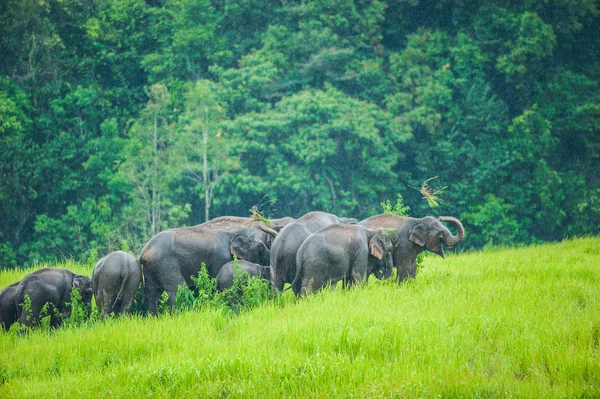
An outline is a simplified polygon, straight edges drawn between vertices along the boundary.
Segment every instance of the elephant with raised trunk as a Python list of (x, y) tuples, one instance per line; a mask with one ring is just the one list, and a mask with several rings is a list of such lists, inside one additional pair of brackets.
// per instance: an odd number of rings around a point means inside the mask
[[(258, 224), (256, 229), (240, 228), (238, 224), (219, 223), (211, 225), (202, 225), (166, 230), (154, 236), (145, 246), (140, 256), (140, 262), (142, 266), (144, 278), (144, 286), (148, 303), (148, 310), (150, 314), (156, 314), (158, 298), (163, 290), (167, 292), (171, 309), (175, 307), (177, 287), (186, 284), (190, 287), (195, 287), (191, 278), (199, 273), (202, 263), (206, 265), (209, 276), (215, 278), (223, 265), (233, 260), (234, 254), (240, 260), (261, 264), (269, 264), (270, 250), (264, 241), (265, 237), (263, 230), (271, 231), (268, 227)], [(271, 234), (278, 234), (274, 230)]]
[[(396, 216), (392, 214), (381, 214), (362, 220), (359, 225), (369, 228), (382, 228), (395, 229), (392, 233), (392, 239), (394, 247), (393, 258), (394, 265), (397, 270), (398, 283), (408, 278), (414, 278), (416, 274), (416, 258), (422, 251), (428, 250), (444, 258), (443, 244), (450, 248), (457, 245), (464, 239), (464, 228), (461, 222), (454, 217), (444, 216), (437, 218), (431, 217), (417, 218)], [(453, 235), (450, 230), (441, 223), (446, 222), (454, 225), (457, 230), (457, 235)]]
[(0, 291), (0, 329), (9, 330), (10, 326), (17, 321), (17, 306), (15, 301), (17, 289), (19, 282), (16, 282), (6, 287)]
[(128, 312), (132, 304), (142, 279), (142, 272), (141, 267), (137, 260), (133, 255), (121, 251), (117, 251), (109, 254), (98, 261), (93, 270), (92, 277), (92, 288), (97, 307), (101, 311), (100, 316), (102, 319), (112, 313), (116, 315), (123, 312)]
[[(92, 294), (91, 280), (89, 277), (76, 274), (67, 269), (57, 268), (44, 268), (28, 274), (18, 285), (15, 298), (15, 302), (17, 306), (17, 315), (19, 323), (26, 326), (34, 326), (39, 320), (41, 309), (48, 303), (53, 305), (60, 315), (55, 315), (54, 312), (50, 312), (50, 327), (57, 327), (62, 323), (62, 319), (71, 314), (71, 290), (78, 290), (84, 304), (88, 305), (88, 309), (90, 309)], [(30, 309), (23, 309), (26, 295), (30, 298)]]
[(392, 272), (393, 264), (392, 254), (393, 246), (390, 233), (384, 230), (368, 229), (357, 225), (335, 224), (324, 228), (310, 235), (299, 248), (297, 255), (297, 271), (292, 287), (295, 293), (303, 295), (316, 291), (326, 285), (342, 281), (348, 286), (364, 281), (373, 273), (379, 280), (389, 278)]
[(306, 238), (311, 234), (329, 225), (340, 223), (352, 223), (356, 224), (358, 220), (351, 218), (339, 218), (335, 215), (318, 211), (314, 211), (306, 214), (283, 228), (274, 240), (271, 249), (270, 268), (271, 266), (271, 280), (277, 290), (281, 291), (286, 283), (291, 283), (294, 279), (296, 272), (296, 256), (298, 250)]
[[(233, 286), (233, 282), (235, 275), (235, 261), (232, 261), (222, 266), (216, 278), (217, 288), (220, 292)], [(242, 272), (246, 272), (251, 276), (269, 280), (270, 276), (270, 270), (269, 266), (265, 266), (250, 262), (241, 260), (237, 260), (238, 266)]]

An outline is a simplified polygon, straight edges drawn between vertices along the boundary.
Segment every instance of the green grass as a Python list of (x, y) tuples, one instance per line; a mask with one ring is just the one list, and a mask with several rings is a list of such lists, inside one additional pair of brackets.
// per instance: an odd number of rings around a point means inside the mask
[[(0, 398), (63, 397), (324, 397), (406, 398), (425, 397), (566, 397), (600, 397), (600, 238), (585, 238), (549, 245), (464, 254), (443, 258), (428, 256), (415, 281), (398, 286), (391, 281), (370, 283), (347, 291), (338, 287), (298, 301), (286, 295), (280, 303), (272, 303), (232, 317), (214, 309), (156, 318), (125, 317), (78, 328), (34, 332), (26, 336), (0, 334)], [(1, 287), (21, 277), (14, 272), (0, 274)]]

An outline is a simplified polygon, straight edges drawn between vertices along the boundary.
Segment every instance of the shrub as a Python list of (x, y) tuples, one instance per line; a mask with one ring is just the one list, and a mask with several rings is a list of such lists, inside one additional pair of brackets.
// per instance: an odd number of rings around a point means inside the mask
[(67, 302), (67, 306), (70, 307), (70, 314), (65, 315), (66, 321), (66, 326), (80, 326), (88, 321), (91, 313), (91, 304), (85, 303), (82, 299), (81, 294), (78, 289), (73, 289), (70, 294), (70, 302)]
[(387, 213), (392, 214), (399, 216), (408, 216), (409, 207), (403, 204), (403, 199), (401, 194), (397, 194), (396, 204), (392, 206), (391, 202), (388, 200), (386, 200), (380, 204), (383, 210), (383, 213)]
[(217, 289), (216, 279), (210, 277), (204, 263), (197, 277), (191, 277), (195, 285), (194, 291), (187, 286), (182, 286), (178, 287), (176, 299), (176, 312), (180, 313), (187, 311), (209, 307), (223, 310), (227, 313), (231, 313), (235, 314), (245, 309), (252, 309), (257, 307), (269, 300), (270, 296), (270, 283), (257, 277), (252, 277), (246, 272), (240, 269), (235, 258), (234, 265), (235, 273), (232, 287), (219, 292)]
[(217, 288), (216, 279), (211, 278), (206, 267), (205, 263), (202, 263), (201, 268), (199, 272), (197, 277), (192, 277), (195, 287), (196, 298), (197, 298), (193, 308), (199, 308), (203, 306), (207, 305), (211, 303), (215, 297), (217, 293)]

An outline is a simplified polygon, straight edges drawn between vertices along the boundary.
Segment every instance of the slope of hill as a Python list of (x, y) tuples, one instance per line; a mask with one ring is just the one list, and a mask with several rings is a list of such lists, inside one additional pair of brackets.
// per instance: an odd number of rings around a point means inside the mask
[[(150, 318), (126, 317), (76, 328), (34, 332), (26, 336), (0, 334), (0, 397), (241, 397), (600, 397), (600, 238), (587, 238), (518, 249), (502, 249), (451, 256), (444, 260), (430, 255), (415, 280), (397, 287), (392, 281), (374, 282), (347, 291), (337, 287), (297, 301), (290, 296), (238, 316), (228, 316), (219, 311), (209, 310)], [(2, 287), (20, 276), (0, 274)]]

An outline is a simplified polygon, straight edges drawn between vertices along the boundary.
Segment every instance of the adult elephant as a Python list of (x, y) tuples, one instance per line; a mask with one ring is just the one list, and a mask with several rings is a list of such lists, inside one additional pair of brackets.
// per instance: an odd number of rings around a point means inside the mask
[[(217, 288), (220, 291), (231, 288), (235, 277), (235, 262), (232, 261), (222, 266), (216, 278)], [(270, 276), (270, 267), (242, 260), (237, 261), (240, 270), (247, 273), (251, 276), (269, 280)]]
[(92, 288), (97, 307), (100, 311), (100, 317), (103, 318), (112, 313), (116, 315), (123, 312), (128, 312), (132, 304), (142, 279), (142, 272), (141, 267), (136, 258), (131, 254), (121, 251), (117, 251), (109, 254), (98, 261), (93, 270), (92, 277)]
[[(76, 274), (67, 269), (57, 268), (44, 268), (28, 274), (18, 285), (15, 297), (15, 302), (17, 306), (17, 315), (19, 323), (25, 326), (33, 326), (38, 322), (42, 308), (48, 303), (53, 305), (56, 310), (58, 310), (59, 316), (50, 311), (50, 325), (55, 328), (62, 323), (62, 319), (71, 314), (71, 291), (75, 289), (79, 291), (83, 302), (90, 307), (92, 296), (91, 279), (86, 276)], [(30, 305), (29, 309), (23, 309), (23, 305), (27, 303), (26, 296), (28, 296)]]
[(175, 307), (177, 287), (186, 284), (191, 287), (195, 287), (191, 277), (198, 274), (204, 262), (210, 277), (215, 278), (223, 265), (233, 260), (234, 254), (238, 259), (265, 265), (269, 263), (270, 251), (258, 232), (253, 229), (241, 228), (235, 223), (229, 226), (221, 225), (201, 225), (167, 230), (157, 234), (146, 244), (140, 256), (144, 279), (144, 288), (148, 303), (148, 310), (150, 314), (156, 314), (159, 294), (163, 291), (167, 292), (171, 309)]
[[(368, 228), (382, 228), (395, 229), (392, 233), (392, 239), (394, 243), (393, 261), (397, 271), (397, 281), (401, 282), (407, 278), (414, 278), (416, 274), (416, 259), (419, 254), (426, 249), (444, 258), (443, 246), (452, 247), (457, 245), (464, 239), (464, 228), (461, 222), (454, 217), (442, 216), (438, 218), (430, 217), (419, 218), (403, 217), (391, 214), (380, 214), (365, 219), (358, 224)], [(457, 230), (457, 236), (453, 235), (450, 231), (442, 222), (447, 222), (455, 226)]]
[(17, 307), (15, 299), (16, 295), (17, 289), (19, 282), (16, 282), (6, 287), (0, 291), (0, 329), (9, 330), (10, 326), (17, 321)]
[(357, 223), (356, 219), (348, 218), (339, 218), (335, 215), (329, 213), (318, 211), (314, 211), (306, 214), (295, 221), (286, 225), (279, 233), (274, 240), (271, 249), (270, 268), (271, 266), (271, 280), (275, 288), (281, 291), (286, 283), (291, 283), (294, 279), (296, 272), (296, 256), (298, 250), (306, 238), (311, 234), (323, 228), (333, 224), (344, 223)]
[(393, 266), (392, 252), (393, 246), (390, 233), (385, 230), (368, 229), (357, 225), (335, 224), (324, 228), (310, 235), (303, 243), (297, 252), (297, 271), (292, 287), (295, 293), (304, 295), (318, 290), (328, 284), (333, 284), (339, 281), (344, 281), (348, 286), (366, 280), (372, 273), (379, 279), (385, 279), (390, 277)]

